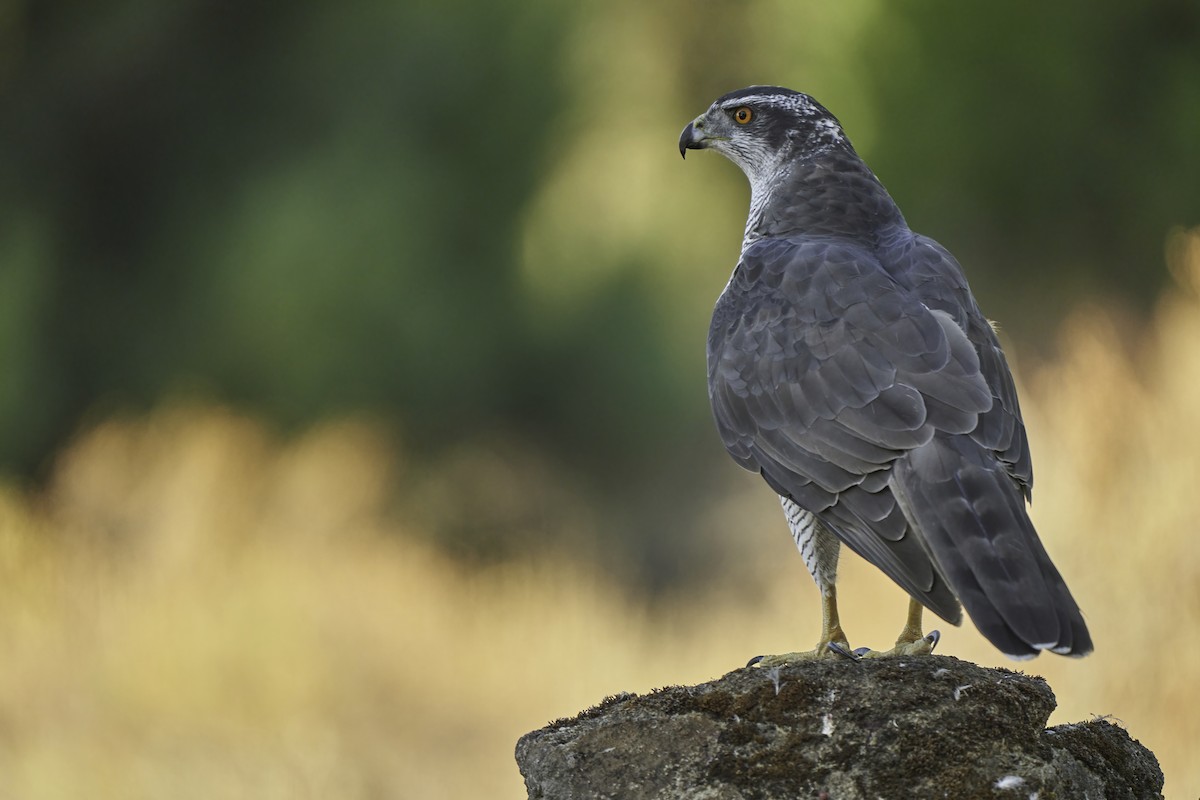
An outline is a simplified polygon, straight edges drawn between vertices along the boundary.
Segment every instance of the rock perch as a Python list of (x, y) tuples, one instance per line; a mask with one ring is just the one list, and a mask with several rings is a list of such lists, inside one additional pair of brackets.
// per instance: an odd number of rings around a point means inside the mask
[(955, 798), (1010, 798), (1024, 800), (1059, 798), (1160, 798), (1164, 779), (1155, 756), (1120, 727), (1102, 719), (1044, 727), (1057, 702), (1045, 680), (1007, 670), (984, 668), (943, 655), (853, 661), (824, 659), (769, 669), (745, 668), (698, 686), (665, 688), (644, 696), (622, 694), (580, 714), (522, 736), (515, 754), (531, 800), (766, 800), (770, 798)]

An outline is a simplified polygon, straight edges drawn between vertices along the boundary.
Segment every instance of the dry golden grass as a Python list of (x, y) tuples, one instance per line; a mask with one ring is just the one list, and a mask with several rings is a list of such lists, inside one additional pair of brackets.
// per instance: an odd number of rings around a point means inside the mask
[[(733, 481), (729, 496), (713, 500), (712, 523), (746, 552), (724, 585), (649, 610), (627, 598), (594, 570), (560, 555), (490, 567), (463, 567), (433, 550), (388, 493), (400, 464), (371, 425), (349, 422), (325, 425), (288, 444), (275, 441), (255, 422), (219, 409), (171, 409), (142, 420), (109, 420), (87, 431), (60, 459), (47, 493), (34, 499), (11, 489), (0, 492), (0, 798), (524, 797), (511, 752), (518, 735), (616, 692), (713, 678), (755, 654), (806, 647), (816, 634), (816, 597), (768, 493), (752, 481)], [(1098, 651), (1083, 661), (1047, 656), (1023, 667), (1047, 676), (1059, 695), (1058, 722), (1111, 713), (1161, 757), (1169, 796), (1192, 797), (1200, 790), (1200, 716), (1200, 547), (1196, 545), (1199, 429), (1191, 422), (1200, 400), (1200, 304), (1186, 288), (1165, 300), (1150, 329), (1129, 342), (1100, 310), (1079, 312), (1064, 329), (1063, 357), (1028, 376), (1025, 396), (1038, 476), (1034, 514), (1050, 549), (1088, 615)], [(900, 592), (856, 558), (844, 559), (843, 617), (853, 641), (885, 645), (899, 628), (904, 607)], [(941, 651), (986, 663), (1011, 666), (969, 628), (945, 631)], [(1200, 258), (1192, 252), (1179, 283), (1200, 285)]]

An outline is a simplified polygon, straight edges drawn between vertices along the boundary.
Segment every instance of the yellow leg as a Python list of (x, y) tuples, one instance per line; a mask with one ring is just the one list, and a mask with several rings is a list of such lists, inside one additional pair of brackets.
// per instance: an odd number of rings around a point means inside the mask
[(897, 646), (913, 643), (925, 637), (922, 625), (922, 620), (924, 607), (918, 602), (910, 598), (908, 613), (905, 625), (896, 641)]
[(910, 599), (906, 622), (892, 649), (887, 651), (876, 651), (863, 648), (851, 654), (846, 636), (840, 624), (834, 587), (830, 587), (829, 591), (822, 596), (822, 634), (814, 650), (761, 657), (751, 661), (751, 665), (763, 667), (779, 666), (792, 662), (817, 659), (839, 655), (830, 645), (840, 648), (840, 655), (847, 655), (851, 658), (876, 658), (888, 656), (913, 656), (931, 654), (941, 635), (936, 630), (927, 635), (923, 633), (922, 623), (924, 607), (915, 600)]
[(926, 636), (922, 629), (923, 606), (918, 602), (910, 598), (908, 612), (905, 625), (900, 633), (892, 650), (882, 652), (874, 651), (866, 653), (863, 657), (877, 657), (897, 655), (926, 655), (931, 653), (938, 640), (939, 635), (936, 631)]
[(822, 631), (821, 636), (817, 644), (816, 651), (821, 654), (828, 654), (828, 644), (833, 643), (838, 644), (845, 649), (849, 649), (847, 638), (841, 626), (837, 607), (836, 592), (836, 586), (830, 586), (827, 593), (822, 594)]
[(830, 657), (838, 655), (828, 646), (832, 643), (841, 647), (844, 652), (850, 652), (846, 636), (840, 624), (836, 598), (836, 587), (830, 586), (827, 592), (822, 594), (822, 626), (821, 635), (816, 647), (811, 651), (789, 653), (762, 657), (751, 662), (754, 666), (779, 666), (790, 662)]

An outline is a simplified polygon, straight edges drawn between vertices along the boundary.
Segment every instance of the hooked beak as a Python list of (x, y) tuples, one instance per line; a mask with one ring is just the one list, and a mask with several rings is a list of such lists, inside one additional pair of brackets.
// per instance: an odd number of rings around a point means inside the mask
[(695, 127), (695, 122), (688, 124), (682, 132), (679, 141), (679, 148), (681, 156), (685, 158), (687, 149), (703, 149), (707, 147), (707, 140), (702, 131)]

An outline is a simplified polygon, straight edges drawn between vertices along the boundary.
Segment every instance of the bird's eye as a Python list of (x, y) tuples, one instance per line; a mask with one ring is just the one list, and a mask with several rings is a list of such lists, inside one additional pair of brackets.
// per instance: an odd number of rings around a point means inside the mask
[(744, 125), (750, 122), (753, 117), (753, 111), (748, 107), (744, 106), (736, 109), (733, 115), (737, 123)]

